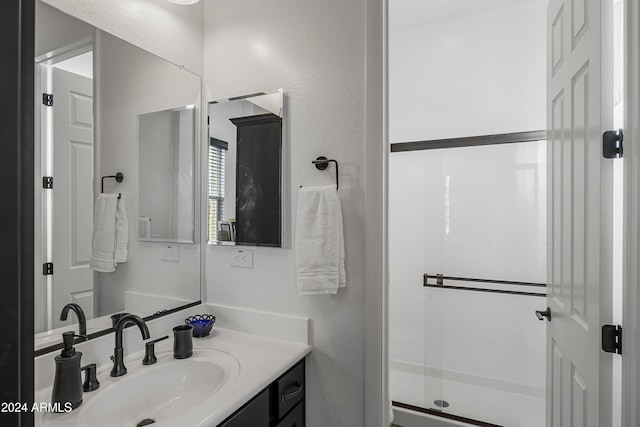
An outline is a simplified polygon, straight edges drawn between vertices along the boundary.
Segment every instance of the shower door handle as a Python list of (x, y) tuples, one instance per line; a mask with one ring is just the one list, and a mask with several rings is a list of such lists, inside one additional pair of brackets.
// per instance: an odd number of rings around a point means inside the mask
[(535, 313), (537, 317), (539, 320), (543, 320), (544, 317), (546, 317), (548, 321), (551, 321), (551, 312), (550, 307), (547, 307), (546, 310), (542, 311), (535, 311)]

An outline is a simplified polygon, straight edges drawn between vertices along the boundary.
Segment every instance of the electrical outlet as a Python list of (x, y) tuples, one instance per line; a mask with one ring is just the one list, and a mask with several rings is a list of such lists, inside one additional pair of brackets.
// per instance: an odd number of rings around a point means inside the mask
[(244, 249), (242, 250), (237, 249), (232, 251), (230, 265), (233, 267), (249, 268), (253, 268), (253, 251)]
[(162, 260), (165, 261), (179, 262), (179, 246), (172, 245), (170, 246), (163, 246), (162, 251)]

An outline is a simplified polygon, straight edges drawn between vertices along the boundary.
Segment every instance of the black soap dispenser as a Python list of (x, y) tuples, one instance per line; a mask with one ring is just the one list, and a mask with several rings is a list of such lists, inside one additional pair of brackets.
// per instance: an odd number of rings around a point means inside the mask
[(52, 403), (58, 412), (68, 412), (80, 406), (83, 400), (83, 392), (81, 374), (81, 361), (82, 353), (76, 351), (73, 346), (74, 340), (74, 331), (63, 332), (63, 349), (60, 355), (55, 357), (55, 376), (52, 393)]

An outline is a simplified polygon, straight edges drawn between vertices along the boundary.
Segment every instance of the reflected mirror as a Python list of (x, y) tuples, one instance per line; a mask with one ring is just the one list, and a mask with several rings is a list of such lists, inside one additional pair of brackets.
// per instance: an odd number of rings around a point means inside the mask
[(283, 92), (279, 90), (209, 102), (208, 221), (208, 242), (213, 244), (282, 247), (282, 138)]
[[(77, 330), (75, 314), (70, 313), (65, 321), (60, 320), (63, 307), (70, 302), (80, 305), (87, 319), (87, 333), (91, 335), (112, 328), (111, 314), (129, 312), (145, 317), (200, 301), (200, 246), (192, 243), (197, 240), (200, 203), (194, 196), (194, 182), (199, 182), (198, 156), (193, 144), (200, 136), (201, 77), (37, 0), (36, 5), (36, 145), (35, 175), (37, 183), (34, 196), (36, 218), (34, 311), (36, 332), (35, 345), (37, 355), (60, 343), (62, 330)], [(154, 240), (155, 229), (151, 226), (148, 239), (138, 239), (138, 217), (147, 217), (160, 224), (159, 210), (168, 216), (166, 229), (157, 232), (161, 238)], [(162, 200), (162, 207), (152, 205)]]
[(152, 241), (194, 243), (194, 178), (193, 174), (195, 142), (195, 105), (138, 115), (138, 201), (137, 234), (139, 241)]

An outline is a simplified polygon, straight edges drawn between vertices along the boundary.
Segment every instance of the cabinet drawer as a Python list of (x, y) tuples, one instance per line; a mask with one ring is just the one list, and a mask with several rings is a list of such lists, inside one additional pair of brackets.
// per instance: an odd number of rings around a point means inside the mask
[(219, 426), (220, 427), (269, 427), (269, 394), (268, 390), (265, 390), (261, 393)]
[(275, 390), (274, 397), (277, 410), (277, 419), (281, 419), (288, 412), (299, 402), (304, 398), (305, 381), (305, 371), (304, 360), (276, 381), (274, 389)]
[(300, 402), (287, 416), (278, 423), (275, 427), (305, 427), (304, 418), (304, 402)]

